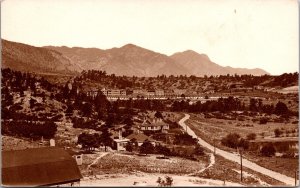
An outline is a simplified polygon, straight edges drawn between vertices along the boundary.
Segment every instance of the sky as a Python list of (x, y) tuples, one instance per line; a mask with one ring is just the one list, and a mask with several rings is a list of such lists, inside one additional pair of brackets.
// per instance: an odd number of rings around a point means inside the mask
[(12, 41), (38, 46), (44, 46), (48, 45), (76, 47), (94, 47), (102, 49), (109, 49), (115, 47), (120, 47), (130, 43), (167, 55), (187, 50), (191, 50), (208, 55), (211, 60), (219, 65), (243, 68), (261, 68), (274, 75), (278, 75), (287, 72), (296, 72), (299, 68), (299, 25), (298, 4), (297, 0), (1, 0), (1, 38)]

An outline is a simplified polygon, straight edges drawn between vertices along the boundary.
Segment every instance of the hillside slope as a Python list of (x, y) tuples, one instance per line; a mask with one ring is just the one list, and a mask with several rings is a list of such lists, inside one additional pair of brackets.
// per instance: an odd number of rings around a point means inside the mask
[(84, 48), (72, 47), (74, 48), (60, 47), (47, 46), (44, 48), (55, 50), (63, 54), (71, 60), (86, 70), (103, 70), (110, 74), (130, 76), (137, 76), (142, 77), (155, 76), (163, 74), (168, 75), (180, 75), (189, 74), (188, 70), (181, 66), (175, 63), (172, 59), (165, 55), (154, 52), (137, 46), (132, 44), (128, 44), (120, 48), (115, 48), (104, 50), (93, 48)]
[(191, 50), (186, 50), (188, 51), (180, 52), (176, 53), (171, 56), (169, 56), (179, 64), (186, 68), (191, 74), (199, 76), (210, 75), (221, 75), (232, 74), (230, 75), (236, 74), (240, 75), (245, 74), (251, 74), (257, 76), (266, 74), (270, 74), (269, 73), (261, 69), (255, 69), (237, 68), (233, 68), (228, 66), (224, 67), (217, 64), (211, 61), (207, 55), (203, 54), (198, 54), (198, 53)]
[(60, 53), (56, 51), (38, 47), (36, 47), (20, 43), (12, 42), (2, 39), (2, 68), (10, 68), (14, 70), (39, 73), (48, 74), (50, 73), (55, 74), (73, 74), (77, 72), (82, 70), (82, 69)]

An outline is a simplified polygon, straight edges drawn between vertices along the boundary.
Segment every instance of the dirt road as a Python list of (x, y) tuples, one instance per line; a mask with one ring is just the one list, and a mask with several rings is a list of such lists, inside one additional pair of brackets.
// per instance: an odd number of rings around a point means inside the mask
[[(244, 159), (242, 160), (243, 166), (260, 173), (282, 182), (288, 185), (293, 186), (295, 185), (295, 181), (294, 178), (292, 178), (274, 171), (267, 169), (258, 165), (257, 164), (247, 160), (248, 159)], [(185, 117), (180, 120), (179, 124), (187, 133), (193, 137), (198, 139), (200, 145), (204, 146), (205, 147), (213, 152), (215, 147), (211, 145), (203, 140), (194, 133), (194, 131), (189, 128), (185, 123), (185, 121), (189, 119), (190, 115), (185, 113)], [(240, 164), (240, 156), (220, 149), (216, 147), (216, 154), (217, 154), (229, 160), (237, 163)]]

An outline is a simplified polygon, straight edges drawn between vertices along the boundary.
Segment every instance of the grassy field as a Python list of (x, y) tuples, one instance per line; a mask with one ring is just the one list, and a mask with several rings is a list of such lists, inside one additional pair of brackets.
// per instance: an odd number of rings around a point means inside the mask
[(225, 178), (225, 184), (229, 181), (233, 182), (240, 183), (247, 186), (259, 186), (266, 185), (266, 184), (279, 186), (280, 185), (284, 185), (284, 184), (280, 182), (262, 174), (256, 172), (250, 169), (244, 167), (243, 170), (243, 180), (241, 183), (240, 179), (241, 175), (240, 174), (240, 165), (238, 164), (225, 159), (223, 157), (216, 155), (216, 164), (202, 173), (196, 175), (196, 176), (204, 178), (217, 179), (224, 180)]
[[(158, 173), (175, 174), (182, 175), (187, 174), (194, 173), (204, 168), (208, 165), (208, 157), (206, 156), (200, 158), (200, 161), (194, 161), (186, 159), (175, 157), (170, 157), (170, 159), (156, 159), (157, 155), (153, 155), (143, 156), (124, 154), (118, 153), (109, 153), (101, 158), (95, 164), (91, 165), (91, 169), (94, 174), (100, 175), (104, 174), (125, 173), (130, 173), (134, 172), (139, 171), (147, 173)], [(84, 164), (80, 167), (83, 175), (87, 175), (87, 171), (86, 169), (88, 165), (92, 163), (92, 161), (96, 158), (97, 154), (84, 154)]]
[[(221, 120), (213, 118), (211, 119), (206, 119), (198, 115), (192, 115), (190, 120), (187, 121), (187, 123), (194, 132), (204, 140), (212, 144), (215, 143), (218, 148), (233, 152), (237, 150), (230, 148), (226, 147), (221, 144), (220, 140), (228, 134), (234, 132), (239, 134), (245, 138), (247, 134), (252, 133), (256, 133), (258, 138), (262, 137), (261, 134), (262, 132), (266, 136), (274, 136), (273, 130), (277, 128), (282, 129), (290, 130), (298, 128), (298, 124), (286, 123), (288, 124), (280, 123), (275, 123), (273, 122), (262, 125), (257, 123), (252, 123), (253, 127), (236, 126), (236, 124), (240, 123), (239, 121), (227, 120)], [(298, 159), (289, 158), (265, 157), (260, 156), (246, 151), (244, 157), (262, 166), (270, 169), (284, 174), (291, 177), (294, 177), (295, 170), (299, 169), (299, 163)], [(245, 122), (242, 123), (245, 124)]]
[[(298, 124), (292, 123), (297, 120), (295, 118), (291, 119), (288, 123), (283, 123), (269, 122), (266, 124), (261, 124), (255, 120), (261, 118), (259, 117), (254, 118), (247, 116), (243, 117), (241, 121), (237, 120), (230, 120), (211, 118), (205, 118), (203, 114), (196, 114), (198, 115), (193, 114), (187, 122), (189, 125), (200, 131), (204, 134), (211, 138), (215, 139), (220, 140), (228, 134), (231, 133), (238, 133), (244, 138), (250, 133), (255, 133), (257, 136), (257, 138), (270, 137), (274, 137), (274, 129), (280, 129), (284, 132), (286, 131), (290, 132), (288, 135), (290, 137), (298, 137)], [(296, 130), (293, 134), (292, 132), (292, 131)], [(285, 137), (285, 134), (281, 135)], [(277, 118), (273, 116), (272, 118)]]

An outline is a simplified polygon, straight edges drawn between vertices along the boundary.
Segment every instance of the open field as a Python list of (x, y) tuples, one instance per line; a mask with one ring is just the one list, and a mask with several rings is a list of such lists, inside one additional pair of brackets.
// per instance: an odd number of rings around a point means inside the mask
[[(197, 172), (204, 168), (208, 165), (208, 157), (206, 156), (199, 158), (199, 161), (194, 161), (177, 157), (171, 157), (168, 159), (155, 159), (159, 155), (154, 155), (142, 156), (118, 153), (109, 153), (101, 158), (92, 165), (91, 164), (90, 170), (92, 170), (94, 175), (110, 174), (119, 173), (130, 173), (138, 171), (149, 173), (157, 173), (180, 174), (188, 174)], [(86, 154), (83, 156), (84, 160), (84, 164), (80, 167), (84, 176), (88, 175), (87, 167), (96, 159), (99, 154)]]
[[(223, 180), (218, 180), (208, 179), (196, 177), (186, 176), (180, 176), (172, 174), (167, 174), (149, 173), (137, 172), (139, 173), (125, 174), (121, 173), (115, 174), (100, 175), (93, 177), (86, 177), (80, 182), (80, 186), (108, 186), (106, 185), (113, 186), (150, 186), (154, 187), (158, 186), (157, 180), (159, 177), (163, 178), (167, 175), (173, 179), (173, 186), (182, 186), (187, 187), (194, 186), (192, 187), (199, 186), (206, 186), (204, 187), (211, 186), (213, 187), (218, 186), (223, 186)], [(238, 183), (228, 182), (227, 181), (226, 186), (242, 186)]]
[(212, 167), (205, 171), (195, 175), (198, 177), (212, 179), (219, 179), (232, 182), (239, 183), (246, 186), (264, 186), (275, 185), (279, 186), (280, 185), (284, 185), (284, 184), (280, 182), (262, 174), (254, 171), (250, 169), (244, 167), (243, 170), (243, 180), (241, 183), (240, 179), (241, 175), (240, 174), (240, 165), (236, 163), (229, 161), (218, 155), (216, 155), (216, 163)]
[[(288, 133), (287, 137), (298, 137), (298, 124), (293, 123), (297, 118), (292, 119), (287, 123), (268, 122), (267, 124), (261, 124), (257, 121), (253, 120), (261, 117), (254, 118), (247, 116), (242, 118), (244, 120), (229, 120), (213, 118), (205, 118), (203, 114), (192, 114), (190, 120), (187, 121), (188, 125), (196, 129), (204, 136), (211, 140), (215, 139), (219, 141), (229, 133), (237, 133), (241, 135), (244, 139), (249, 133), (255, 133), (257, 139), (267, 137), (274, 137), (274, 129), (282, 129), (284, 133), (287, 131)], [(216, 144), (220, 145), (220, 142), (216, 142)], [(286, 137), (286, 134), (281, 135)], [(271, 117), (274, 118), (276, 117)]]
[[(237, 133), (245, 138), (247, 134), (252, 133), (256, 133), (258, 138), (260, 138), (262, 132), (269, 137), (273, 137), (273, 130), (277, 128), (281, 129), (282, 127), (285, 129), (290, 129), (290, 130), (298, 128), (297, 125), (289, 123), (285, 124), (272, 122), (267, 124), (263, 125), (256, 123), (252, 123), (253, 127), (249, 127), (237, 126), (238, 121), (227, 120), (209, 119), (204, 119), (200, 116), (192, 115), (190, 120), (186, 121), (189, 126), (196, 134), (209, 143), (213, 144), (215, 143), (218, 148), (233, 152), (236, 152), (236, 150), (231, 148), (226, 147), (221, 144), (220, 140), (224, 137), (229, 133)], [(263, 157), (256, 154), (245, 151), (244, 153), (244, 157), (262, 166), (281, 173), (291, 177), (294, 177), (295, 170), (298, 170), (299, 164), (298, 159), (285, 158), (267, 157)]]

